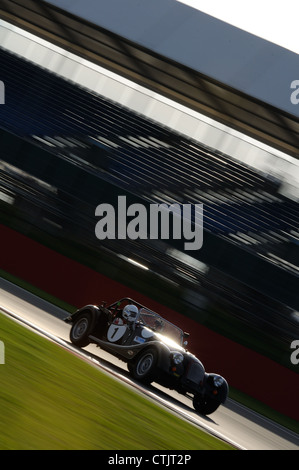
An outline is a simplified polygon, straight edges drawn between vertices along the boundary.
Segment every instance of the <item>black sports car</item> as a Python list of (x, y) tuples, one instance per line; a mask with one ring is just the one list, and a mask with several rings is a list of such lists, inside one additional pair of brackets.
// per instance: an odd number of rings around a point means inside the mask
[(228, 383), (222, 376), (212, 373), (205, 373), (204, 364), (186, 349), (188, 333), (184, 333), (181, 329), (151, 310), (129, 298), (123, 298), (109, 305), (87, 305), (71, 314), (65, 321), (72, 324), (70, 335), (71, 342), (80, 347), (84, 347), (91, 343), (95, 343), (102, 348), (127, 363), (129, 371), (132, 377), (144, 383), (149, 384), (154, 381), (168, 388), (183, 394), (193, 396), (193, 406), (200, 413), (206, 415), (211, 414), (226, 400), (228, 393)]

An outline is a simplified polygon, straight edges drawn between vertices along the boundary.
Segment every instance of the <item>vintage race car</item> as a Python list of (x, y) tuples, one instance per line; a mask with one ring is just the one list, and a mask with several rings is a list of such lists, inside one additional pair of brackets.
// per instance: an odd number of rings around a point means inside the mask
[(207, 415), (212, 413), (226, 400), (228, 393), (228, 383), (222, 376), (212, 373), (206, 373), (202, 362), (186, 349), (188, 333), (184, 333), (181, 329), (158, 314), (129, 298), (123, 298), (109, 305), (87, 305), (79, 309), (64, 320), (72, 325), (70, 332), (70, 339), (73, 344), (79, 347), (84, 347), (93, 342), (106, 351), (126, 362), (131, 376), (141, 382), (148, 384), (155, 382), (192, 398), (194, 407), (200, 414)]

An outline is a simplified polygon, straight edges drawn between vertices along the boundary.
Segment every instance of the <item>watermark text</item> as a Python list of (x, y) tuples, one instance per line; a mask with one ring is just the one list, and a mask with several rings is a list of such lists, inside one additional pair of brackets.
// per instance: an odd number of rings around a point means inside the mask
[(0, 364), (5, 364), (5, 347), (3, 341), (0, 341)]
[(292, 342), (290, 348), (295, 350), (291, 353), (290, 359), (292, 364), (294, 365), (298, 365), (299, 363), (299, 340), (295, 340), (293, 341)]
[(104, 203), (97, 206), (95, 211), (95, 215), (100, 218), (95, 227), (95, 235), (99, 240), (110, 239), (124, 239), (128, 238), (132, 240), (149, 238), (155, 240), (159, 239), (166, 240), (172, 239), (177, 240), (185, 239), (184, 250), (197, 250), (202, 247), (203, 239), (203, 204), (168, 204), (164, 203), (158, 204), (150, 204), (148, 208), (142, 204), (136, 203), (127, 206), (126, 196), (118, 196), (118, 202), (116, 210), (113, 205)]
[(290, 88), (295, 90), (291, 93), (290, 97), (290, 100), (292, 104), (297, 105), (299, 102), (299, 80), (293, 80), (291, 83)]
[(0, 105), (3, 104), (5, 104), (5, 87), (4, 82), (0, 80)]

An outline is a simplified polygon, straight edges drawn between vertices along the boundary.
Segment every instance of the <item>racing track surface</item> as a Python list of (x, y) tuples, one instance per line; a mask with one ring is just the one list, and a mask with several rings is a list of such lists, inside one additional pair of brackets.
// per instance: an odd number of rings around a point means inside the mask
[(69, 314), (3, 279), (0, 279), (0, 309), (39, 330), (52, 340), (56, 341), (65, 348), (80, 354), (83, 359), (90, 361), (95, 365), (135, 388), (182, 417), (201, 427), (211, 433), (233, 444), (239, 449), (250, 450), (299, 450), (299, 435), (294, 433), (271, 421), (230, 399), (214, 413), (208, 417), (200, 416), (195, 412), (189, 399), (172, 391), (159, 386), (143, 387), (130, 379), (125, 364), (112, 356), (93, 345), (78, 352), (69, 342), (69, 334), (70, 326), (62, 320)]

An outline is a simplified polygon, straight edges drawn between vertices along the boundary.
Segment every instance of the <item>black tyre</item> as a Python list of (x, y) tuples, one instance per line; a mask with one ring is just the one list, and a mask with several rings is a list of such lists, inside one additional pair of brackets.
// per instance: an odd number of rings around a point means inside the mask
[(199, 394), (195, 394), (193, 400), (193, 405), (196, 411), (203, 415), (208, 415), (214, 412), (220, 406), (220, 402), (211, 397)]
[(148, 384), (154, 380), (157, 360), (158, 357), (157, 350), (153, 348), (148, 348), (140, 353), (137, 357), (133, 363), (128, 364), (128, 368), (132, 376), (139, 381)]
[(88, 337), (92, 331), (92, 315), (88, 312), (82, 312), (75, 320), (70, 331), (70, 339), (73, 344), (79, 347), (84, 347), (91, 343)]

